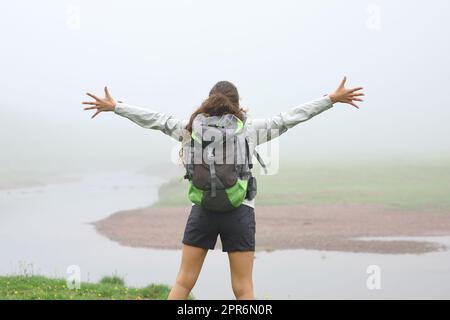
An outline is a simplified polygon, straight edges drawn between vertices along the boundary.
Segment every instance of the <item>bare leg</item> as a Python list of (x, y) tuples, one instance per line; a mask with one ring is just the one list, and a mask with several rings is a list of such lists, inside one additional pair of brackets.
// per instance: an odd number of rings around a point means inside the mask
[(183, 300), (187, 299), (189, 294), (194, 286), (197, 280), (203, 264), (205, 258), (208, 250), (201, 248), (185, 245), (183, 243), (182, 252), (182, 259), (180, 268), (177, 276), (175, 285), (172, 288), (168, 296), (168, 300)]
[(235, 296), (237, 300), (254, 300), (253, 284), (252, 273), (253, 269), (254, 251), (247, 251), (243, 252), (228, 252), (230, 266), (232, 286), (233, 291)]

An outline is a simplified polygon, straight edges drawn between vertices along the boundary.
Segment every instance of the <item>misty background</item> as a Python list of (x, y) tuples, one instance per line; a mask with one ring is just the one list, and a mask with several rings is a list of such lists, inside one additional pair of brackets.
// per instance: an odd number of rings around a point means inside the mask
[(310, 160), (357, 159), (448, 159), (450, 154), (450, 99), (448, 87), (450, 83), (449, 2), (444, 0), (418, 1), (255, 1), (205, 1), (59, 1), (43, 0), (39, 1), (5, 1), (1, 3), (0, 35), (2, 42), (0, 65), (0, 163), (1, 171), (74, 171), (113, 169), (137, 169), (170, 162), (171, 148), (177, 143), (160, 133), (144, 129), (113, 113), (102, 113), (91, 120), (92, 111), (83, 111), (86, 91), (101, 95), (106, 84), (115, 99), (185, 118), (206, 98), (211, 87), (219, 80), (229, 80), (239, 88), (242, 106), (248, 108), (252, 117), (268, 117), (335, 90), (343, 75), (348, 76), (348, 87), (364, 85), (366, 96), (360, 110), (341, 104), (286, 133), (280, 140), (281, 156), (285, 158)]

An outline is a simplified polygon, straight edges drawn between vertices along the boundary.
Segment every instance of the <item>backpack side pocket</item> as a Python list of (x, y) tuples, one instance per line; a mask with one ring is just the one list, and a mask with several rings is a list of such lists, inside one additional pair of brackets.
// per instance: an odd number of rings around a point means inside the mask
[(257, 185), (256, 178), (252, 176), (251, 176), (248, 181), (246, 199), (251, 200), (252, 200), (256, 197), (257, 191)]

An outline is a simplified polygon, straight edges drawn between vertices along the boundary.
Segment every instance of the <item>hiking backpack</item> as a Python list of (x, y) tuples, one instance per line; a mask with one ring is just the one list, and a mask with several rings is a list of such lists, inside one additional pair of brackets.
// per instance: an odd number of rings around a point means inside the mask
[[(245, 132), (244, 122), (232, 114), (228, 114), (220, 116), (207, 116), (199, 113), (193, 120), (190, 140), (184, 147), (183, 151), (186, 174), (184, 178), (189, 181), (188, 197), (191, 202), (211, 211), (224, 212), (230, 211), (240, 206), (245, 198), (252, 200), (256, 194), (256, 181), (251, 172), (252, 166), (248, 143)], [(265, 166), (255, 150), (258, 159), (265, 170)]]

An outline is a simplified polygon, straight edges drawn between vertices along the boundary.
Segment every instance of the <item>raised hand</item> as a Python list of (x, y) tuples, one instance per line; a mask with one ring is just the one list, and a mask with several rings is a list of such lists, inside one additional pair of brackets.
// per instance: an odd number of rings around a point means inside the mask
[(106, 86), (105, 86), (104, 90), (105, 96), (104, 98), (100, 98), (95, 95), (90, 93), (85, 93), (89, 96), (96, 100), (94, 101), (85, 101), (81, 103), (83, 104), (92, 105), (89, 107), (85, 107), (84, 110), (86, 110), (97, 109), (97, 110), (91, 118), (93, 118), (99, 114), (100, 112), (113, 111), (115, 110), (116, 103), (115, 101), (109, 93), (109, 92)]
[(329, 95), (332, 102), (335, 103), (339, 102), (349, 104), (357, 108), (359, 108), (359, 106), (355, 104), (354, 100), (355, 101), (358, 101), (363, 102), (363, 101), (360, 97), (365, 95), (362, 91), (363, 87), (357, 87), (349, 89), (345, 88), (345, 84), (347, 79), (348, 78), (344, 77), (339, 86), (334, 92)]

